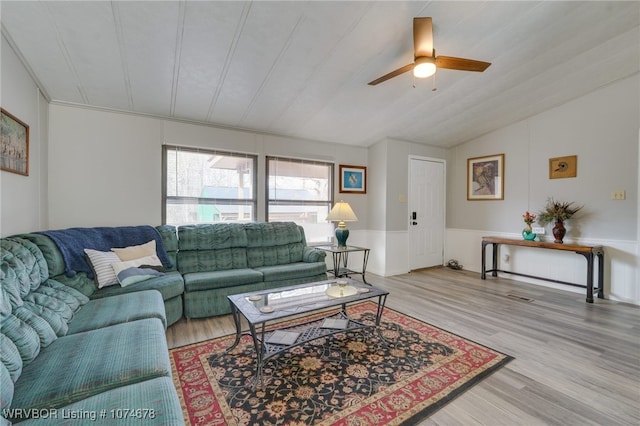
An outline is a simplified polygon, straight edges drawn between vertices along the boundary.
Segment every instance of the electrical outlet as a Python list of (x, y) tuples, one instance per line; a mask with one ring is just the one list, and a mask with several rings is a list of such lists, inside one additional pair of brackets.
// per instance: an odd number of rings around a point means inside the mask
[(543, 227), (532, 227), (532, 232), (539, 235), (544, 235), (545, 233), (545, 228)]
[(611, 193), (611, 199), (614, 200), (625, 200), (626, 198), (626, 192), (623, 190), (616, 190)]

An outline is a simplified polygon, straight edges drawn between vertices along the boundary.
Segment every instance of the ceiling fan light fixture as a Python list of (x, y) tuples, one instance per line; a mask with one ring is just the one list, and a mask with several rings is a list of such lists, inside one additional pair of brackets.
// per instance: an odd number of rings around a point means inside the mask
[(424, 56), (416, 58), (414, 64), (413, 73), (416, 78), (426, 78), (434, 75), (436, 71), (436, 67), (434, 59), (431, 57)]

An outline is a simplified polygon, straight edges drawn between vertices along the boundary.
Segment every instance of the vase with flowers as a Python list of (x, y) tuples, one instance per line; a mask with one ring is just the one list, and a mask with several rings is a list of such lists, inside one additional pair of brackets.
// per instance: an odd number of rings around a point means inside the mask
[(554, 226), (552, 230), (554, 237), (554, 242), (561, 244), (566, 233), (564, 222), (570, 218), (583, 208), (583, 206), (576, 206), (574, 202), (564, 202), (555, 200), (552, 198), (548, 198), (546, 207), (538, 215), (538, 222), (542, 225), (555, 222)]
[(536, 221), (536, 215), (531, 213), (528, 211), (523, 215), (523, 219), (526, 225), (522, 232), (522, 235), (525, 240), (534, 241), (537, 235), (533, 232), (531, 225)]

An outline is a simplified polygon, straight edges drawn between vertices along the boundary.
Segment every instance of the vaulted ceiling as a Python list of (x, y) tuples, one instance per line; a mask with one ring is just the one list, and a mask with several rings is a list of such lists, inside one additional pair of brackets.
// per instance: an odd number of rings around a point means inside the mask
[[(51, 102), (87, 105), (307, 139), (369, 147), (385, 137), (444, 147), (451, 147), (580, 96), (640, 70), (640, 2), (550, 1), (487, 2), (427, 1), (309, 1), (262, 1), (112, 2), (94, 1), (48, 2), (1, 1), (2, 32)], [(410, 72), (373, 87), (367, 82), (413, 61), (412, 17), (432, 16), (436, 54), (476, 59), (493, 63), (484, 73), (438, 70), (436, 78), (416, 81)]]

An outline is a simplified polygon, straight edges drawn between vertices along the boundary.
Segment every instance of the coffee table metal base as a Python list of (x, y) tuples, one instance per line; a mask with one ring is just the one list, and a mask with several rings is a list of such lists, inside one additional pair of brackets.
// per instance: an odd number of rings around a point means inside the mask
[[(313, 340), (338, 333), (359, 330), (379, 326), (386, 301), (387, 292), (370, 286), (363, 290), (363, 284), (353, 280), (348, 280), (349, 285), (361, 289), (354, 295), (343, 297), (331, 297), (325, 294), (327, 288), (338, 285), (336, 279), (317, 283), (311, 283), (279, 289), (228, 296), (236, 329), (235, 341), (221, 356), (229, 353), (239, 344), (242, 334), (242, 316), (247, 320), (256, 355), (255, 375), (251, 384), (253, 389), (263, 385), (263, 368), (268, 359), (285, 351)], [(347, 305), (373, 298), (377, 298), (377, 310), (374, 324), (363, 323), (350, 318), (347, 314)], [(303, 315), (317, 312), (339, 306), (339, 311), (327, 311), (328, 315), (318, 317), (304, 322)], [(279, 328), (276, 324), (295, 316), (302, 316), (301, 321), (289, 326)], [(273, 339), (276, 332), (286, 339), (278, 341)], [(286, 337), (293, 338), (287, 342)], [(263, 309), (268, 305), (270, 309)]]

